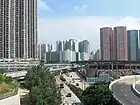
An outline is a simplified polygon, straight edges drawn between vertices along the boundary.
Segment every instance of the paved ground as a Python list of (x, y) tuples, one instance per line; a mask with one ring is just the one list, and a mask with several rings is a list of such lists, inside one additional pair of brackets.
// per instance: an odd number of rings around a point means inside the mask
[(30, 100), (29, 102), (29, 96), (28, 95), (29, 91), (21, 86), (19, 89), (19, 92), (21, 105), (31, 105), (29, 104)]
[(140, 98), (137, 97), (131, 90), (131, 86), (134, 82), (134, 78), (129, 78), (131, 79), (124, 79), (114, 84), (112, 87), (114, 94), (118, 100), (120, 100), (123, 104), (124, 105), (140, 105)]
[[(63, 83), (64, 84), (64, 88), (62, 90), (61, 88), (62, 100), (62, 105), (65, 104), (66, 105), (70, 105), (75, 102), (80, 102), (79, 98), (74, 94), (64, 82), (59, 79), (59, 77), (56, 77), (57, 82), (56, 80), (57, 84)], [(71, 93), (71, 97), (67, 97), (65, 96), (69, 93)]]
[(137, 85), (136, 83), (136, 88), (140, 93), (140, 83), (139, 83)]
[(78, 87), (82, 89), (83, 91), (87, 86), (88, 88), (88, 84), (77, 75), (76, 72), (71, 72), (70, 71), (69, 76), (66, 76), (64, 73), (63, 75), (67, 82), (76, 86), (77, 83), (80, 85), (76, 87)]

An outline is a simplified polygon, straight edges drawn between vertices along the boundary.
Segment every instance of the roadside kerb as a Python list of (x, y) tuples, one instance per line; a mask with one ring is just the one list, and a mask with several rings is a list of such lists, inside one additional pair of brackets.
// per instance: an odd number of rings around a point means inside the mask
[[(120, 81), (121, 80), (129, 78), (135, 78), (135, 75), (130, 75), (132, 76), (126, 76), (120, 77), (120, 79), (115, 80), (110, 83), (109, 88), (112, 92), (112, 88), (113, 84), (114, 84)], [(113, 97), (122, 105), (125, 105), (116, 97), (113, 93)], [(137, 74), (136, 76), (138, 76)], [(139, 77), (140, 77), (140, 76), (139, 75)]]
[[(112, 85), (121, 80), (121, 78), (116, 80), (115, 80), (110, 83), (109, 88), (112, 92), (112, 90)], [(120, 100), (112, 93), (114, 98), (117, 100), (115, 101), (117, 101), (122, 105), (123, 105), (122, 101), (121, 103)]]
[(134, 83), (131, 85), (131, 89), (134, 94), (138, 97), (140, 98), (140, 93), (136, 88), (136, 84), (140, 82), (140, 81), (136, 81), (136, 83)]

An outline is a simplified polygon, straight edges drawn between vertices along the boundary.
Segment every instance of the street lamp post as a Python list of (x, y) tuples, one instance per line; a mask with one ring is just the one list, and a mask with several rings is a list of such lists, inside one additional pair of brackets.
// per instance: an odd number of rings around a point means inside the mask
[(135, 72), (135, 85), (136, 83), (136, 68), (134, 66)]
[(113, 61), (111, 65), (112, 67), (111, 66), (112, 72), (114, 68), (113, 67)]
[(116, 67), (117, 71), (116, 69), (117, 75), (117, 80), (118, 78), (118, 63), (116, 63)]

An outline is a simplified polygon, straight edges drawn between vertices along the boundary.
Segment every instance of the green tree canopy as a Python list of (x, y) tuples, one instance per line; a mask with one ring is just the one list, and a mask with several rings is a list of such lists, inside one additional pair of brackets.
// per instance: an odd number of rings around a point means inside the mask
[(4, 82), (4, 76), (1, 72), (0, 75), (0, 83)]
[(81, 101), (82, 101), (84, 105), (110, 105), (107, 103), (109, 103), (112, 97), (112, 93), (109, 89), (108, 87), (108, 83), (96, 83), (92, 85), (85, 89), (87, 90), (83, 91)]
[(38, 65), (40, 66), (34, 67), (32, 69), (28, 70), (28, 72), (25, 78), (25, 85), (30, 91), (29, 95), (33, 104), (34, 105), (59, 105), (61, 102), (61, 96), (59, 87), (56, 84), (56, 83), (54, 75), (47, 70), (44, 69), (42, 64)]

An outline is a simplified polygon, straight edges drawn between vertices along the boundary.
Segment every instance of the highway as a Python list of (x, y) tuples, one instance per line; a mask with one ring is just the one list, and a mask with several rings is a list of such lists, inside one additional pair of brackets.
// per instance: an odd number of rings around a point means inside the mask
[(80, 85), (76, 87), (78, 87), (82, 89), (83, 90), (87, 87), (89, 86), (86, 82), (79, 77), (76, 72), (69, 72), (69, 76), (66, 76), (64, 73), (63, 76), (66, 80), (67, 82), (75, 86), (76, 86), (77, 83)]
[(135, 85), (136, 87), (136, 88), (140, 93), (140, 82), (139, 82)]
[[(15, 71), (7, 72), (6, 75), (9, 76), (14, 77), (12, 78), (17, 77), (22, 77), (26, 75), (27, 71), (26, 72), (25, 68), (28, 68), (26, 67), (23, 68), (25, 69), (20, 71)], [(62, 70), (66, 70), (67, 69), (68, 70), (73, 68), (77, 68), (77, 66), (74, 67), (70, 66), (63, 66), (62, 68), (62, 66), (55, 68), (54, 67), (56, 66), (51, 66), (53, 67), (48, 67), (50, 69), (47, 69), (51, 72), (59, 71)], [(47, 65), (47, 64), (43, 66), (46, 66), (47, 68)], [(50, 65), (50, 64), (49, 63), (49, 65)], [(1, 68), (1, 67), (0, 66), (0, 68)], [(20, 68), (21, 68), (21, 67), (20, 66)]]
[(114, 95), (119, 101), (123, 103), (123, 105), (140, 105), (140, 98), (137, 97), (131, 90), (131, 86), (135, 81), (135, 77), (132, 78), (131, 76), (131, 78), (123, 79), (117, 82), (112, 86), (112, 90)]
[[(65, 104), (66, 105), (70, 105), (75, 102), (81, 102), (78, 97), (74, 94), (64, 82), (59, 79), (59, 75), (57, 78), (56, 76), (56, 82), (59, 86), (60, 83), (63, 83), (64, 84), (64, 88), (62, 90), (61, 88), (62, 100), (62, 105)], [(67, 97), (65, 96), (69, 93), (71, 93), (71, 97)]]

